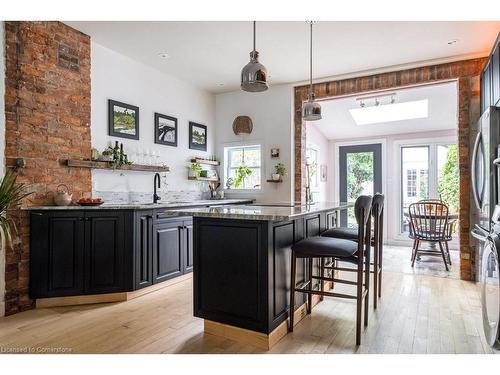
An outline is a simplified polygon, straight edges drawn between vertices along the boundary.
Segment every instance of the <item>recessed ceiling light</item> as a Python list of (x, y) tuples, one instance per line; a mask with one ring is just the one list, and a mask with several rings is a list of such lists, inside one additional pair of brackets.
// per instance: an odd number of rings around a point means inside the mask
[(167, 53), (159, 53), (158, 56), (162, 59), (169, 59), (170, 57), (171, 56)]
[(423, 99), (425, 100), (412, 101), (400, 103), (381, 105), (370, 107), (366, 107), (351, 109), (349, 111), (353, 119), (357, 125), (365, 125), (389, 122), (416, 119), (428, 117), (428, 99)]
[(447, 43), (448, 45), (452, 45), (458, 43), (459, 40), (457, 39), (451, 39), (453, 40), (449, 40)]

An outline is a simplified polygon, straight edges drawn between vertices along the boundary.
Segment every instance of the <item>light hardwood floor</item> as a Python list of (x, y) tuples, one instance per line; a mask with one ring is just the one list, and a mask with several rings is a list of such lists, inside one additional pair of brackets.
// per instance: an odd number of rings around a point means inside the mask
[[(475, 284), (454, 279), (394, 272), (384, 272), (384, 293), (377, 311), (371, 310), (369, 325), (362, 337), (362, 345), (356, 348), (354, 344), (354, 301), (326, 298), (296, 328), (293, 334), (289, 334), (267, 353), (493, 353), (485, 342), (482, 332), (479, 294)], [(192, 280), (187, 280), (127, 302), (73, 307), (49, 308), (29, 311), (0, 319), (0, 352), (17, 348), (30, 347), (37, 351), (58, 348), (71, 353), (262, 353), (260, 349), (203, 333), (203, 320), (192, 317)]]

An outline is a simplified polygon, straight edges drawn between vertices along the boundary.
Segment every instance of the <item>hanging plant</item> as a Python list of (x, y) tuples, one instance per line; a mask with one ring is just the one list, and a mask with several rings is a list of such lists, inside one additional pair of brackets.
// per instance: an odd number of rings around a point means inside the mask
[(250, 168), (243, 164), (239, 167), (237, 168), (236, 173), (236, 178), (234, 184), (235, 188), (239, 188), (243, 185), (246, 178), (251, 176), (253, 172)]

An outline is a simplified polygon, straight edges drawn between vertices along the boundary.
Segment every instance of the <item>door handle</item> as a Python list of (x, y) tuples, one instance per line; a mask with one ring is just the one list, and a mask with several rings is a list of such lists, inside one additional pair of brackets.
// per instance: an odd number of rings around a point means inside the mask
[(474, 145), (472, 156), (472, 164), (471, 173), (472, 187), (474, 200), (476, 205), (478, 209), (481, 209), (481, 204), (478, 193), (476, 183), (476, 161), (478, 148), (481, 140), (481, 132), (479, 132), (476, 137), (476, 139)]
[(475, 238), (482, 242), (486, 242), (488, 239), (488, 233), (476, 224), (475, 228), (472, 230), (471, 231), (471, 235)]

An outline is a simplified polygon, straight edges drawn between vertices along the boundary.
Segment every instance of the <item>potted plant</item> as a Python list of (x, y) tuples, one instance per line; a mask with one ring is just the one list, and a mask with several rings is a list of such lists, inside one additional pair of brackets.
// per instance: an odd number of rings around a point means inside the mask
[(201, 164), (197, 162), (193, 162), (195, 163), (191, 163), (189, 174), (189, 177), (199, 177), (199, 175), (202, 169)]
[(109, 145), (101, 154), (100, 156), (100, 160), (105, 161), (113, 161), (113, 157), (114, 151)]
[(281, 163), (278, 163), (275, 167), (275, 172), (276, 173), (272, 174), (272, 179), (276, 181), (278, 181), (282, 179), (282, 177), (286, 176), (286, 170), (285, 166)]
[(250, 168), (244, 165), (242, 165), (236, 169), (236, 177), (234, 185), (236, 188), (240, 188), (243, 185), (246, 178), (251, 176), (253, 172)]
[(1, 250), (5, 249), (6, 244), (11, 242), (12, 234), (12, 230), (16, 230), (15, 224), (11, 219), (6, 216), (9, 209), (12, 209), (19, 205), (22, 200), (23, 199), (31, 194), (25, 192), (25, 184), (16, 184), (17, 175), (9, 170), (5, 174), (0, 184), (0, 230)]
[(230, 177), (229, 177), (226, 182), (226, 185), (227, 189), (231, 189), (235, 182), (234, 178)]

